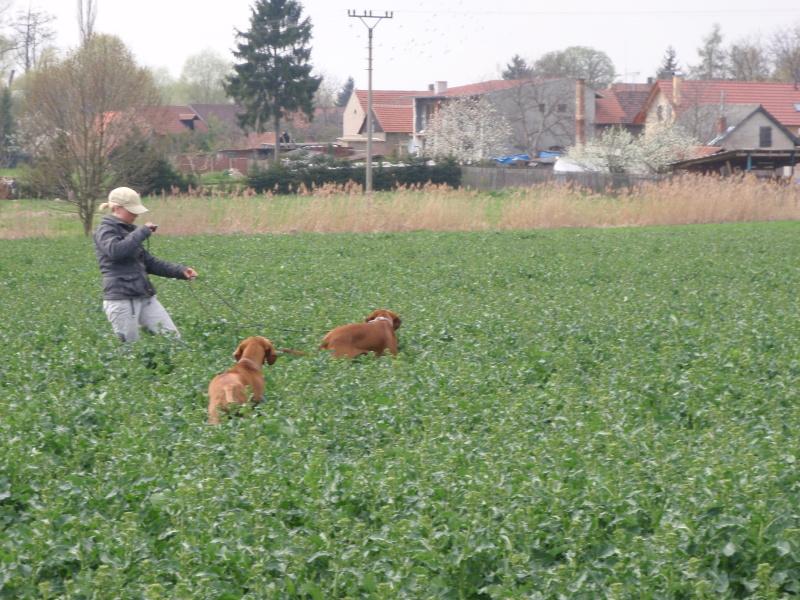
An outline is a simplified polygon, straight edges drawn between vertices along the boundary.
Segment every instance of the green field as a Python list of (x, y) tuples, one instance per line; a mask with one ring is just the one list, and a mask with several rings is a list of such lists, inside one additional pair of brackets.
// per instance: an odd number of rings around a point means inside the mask
[[(800, 594), (800, 222), (659, 228), (490, 233), (153, 237), (154, 254), (194, 266), (202, 276), (194, 283), (155, 279), (160, 297), (183, 332), (183, 343), (148, 336), (127, 353), (121, 350), (100, 308), (99, 276), (90, 242), (80, 237), (0, 242), (0, 598), (174, 598), (187, 599), (338, 598), (785, 598)], [(308, 357), (282, 358), (267, 370), (266, 402), (217, 428), (205, 425), (205, 387), (212, 376), (228, 367), (239, 339), (262, 333), (281, 346), (312, 350)], [(402, 315), (400, 357), (339, 362), (313, 350), (330, 327), (360, 319), (375, 307), (389, 307)]]

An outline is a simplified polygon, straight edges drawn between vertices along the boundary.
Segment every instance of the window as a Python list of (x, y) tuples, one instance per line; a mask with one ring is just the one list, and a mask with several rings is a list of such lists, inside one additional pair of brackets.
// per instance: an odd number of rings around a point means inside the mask
[(557, 104), (557, 112), (561, 113), (566, 112), (566, 104), (561, 103), (563, 104)]
[(540, 113), (545, 113), (546, 109), (546, 105), (544, 103), (540, 103), (539, 102), (538, 107)]
[(664, 118), (663, 111), (663, 107), (662, 105), (658, 105), (656, 111), (657, 120), (658, 122), (662, 122)]
[(759, 128), (759, 147), (763, 148), (767, 148), (772, 146), (772, 127), (767, 126)]
[(800, 112), (800, 103), (795, 103), (794, 106), (795, 110), (798, 112)]

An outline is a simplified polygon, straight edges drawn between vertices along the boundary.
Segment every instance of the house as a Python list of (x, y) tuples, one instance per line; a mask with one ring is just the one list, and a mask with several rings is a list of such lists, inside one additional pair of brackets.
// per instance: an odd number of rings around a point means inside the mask
[[(372, 90), (373, 123), (372, 151), (374, 156), (396, 155), (400, 156), (408, 154), (414, 130), (413, 123), (414, 99), (419, 96), (428, 95), (427, 91)], [(367, 120), (368, 90), (354, 90), (344, 108), (342, 119), (342, 136), (336, 139), (346, 146), (353, 148), (358, 155), (365, 152), (367, 139)]]
[(433, 116), (444, 104), (456, 98), (487, 97), (498, 112), (507, 120), (512, 132), (508, 150), (527, 153), (532, 156), (537, 156), (544, 151), (562, 150), (578, 140), (593, 136), (595, 117), (595, 92), (584, 85), (583, 80), (567, 78), (546, 79), (493, 80), (449, 88), (446, 82), (440, 81), (430, 87), (427, 93), (414, 98), (414, 127), (412, 147), (424, 151), (426, 131)]
[(642, 125), (646, 128), (649, 124), (662, 122), (677, 123), (700, 140), (708, 140), (716, 135), (718, 117), (725, 116), (730, 123), (738, 117), (731, 113), (744, 104), (737, 114), (750, 113), (754, 107), (761, 106), (779, 123), (794, 135), (800, 134), (800, 87), (789, 83), (718, 80), (687, 80), (677, 76), (669, 80), (656, 80), (644, 105), (635, 119), (635, 123)]
[(800, 152), (800, 138), (781, 123), (763, 105), (758, 105), (731, 125), (728, 119), (732, 112), (718, 117), (716, 135), (707, 142), (706, 148), (710, 150), (703, 155), (673, 164), (676, 169), (698, 172), (728, 174), (741, 171), (749, 171), (761, 176), (791, 176)]
[(161, 136), (179, 135), (196, 132), (201, 133), (208, 133), (208, 127), (191, 107), (184, 105), (168, 105), (141, 108), (137, 110), (134, 119), (141, 128), (154, 135)]
[[(580, 131), (584, 139), (593, 135), (595, 116), (595, 92), (584, 85), (581, 79), (556, 78), (558, 79), (493, 80), (449, 88), (446, 81), (438, 81), (426, 90), (373, 90), (373, 155), (404, 155), (410, 153), (423, 153), (427, 129), (435, 113), (448, 102), (458, 98), (487, 97), (508, 122), (512, 131), (508, 149), (538, 155), (540, 151), (560, 150), (575, 143), (576, 132)], [(345, 108), (343, 119), (343, 133), (339, 141), (362, 152), (366, 145), (367, 91), (355, 89)], [(583, 114), (582, 125), (576, 126), (578, 113)]]
[[(298, 142), (319, 143), (329, 143), (334, 141), (340, 131), (340, 126), (344, 109), (340, 107), (315, 107), (313, 119), (309, 119), (302, 113), (291, 114), (281, 121), (281, 128), (289, 133), (291, 140)], [(241, 137), (245, 133), (239, 125), (238, 114), (243, 110), (237, 104), (194, 104), (188, 105), (208, 127), (229, 142)], [(240, 145), (245, 140), (239, 140), (232, 145)]]

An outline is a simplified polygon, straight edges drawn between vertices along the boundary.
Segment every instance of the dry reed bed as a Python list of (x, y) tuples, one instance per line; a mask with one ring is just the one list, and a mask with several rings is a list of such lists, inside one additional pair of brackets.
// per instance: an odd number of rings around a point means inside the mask
[[(434, 186), (364, 196), (358, 187), (336, 188), (328, 186), (293, 196), (267, 196), (208, 197), (182, 195), (148, 199), (155, 220), (163, 224), (163, 233), (174, 235), (241, 233), (245, 234), (313, 232), (331, 233), (396, 232), (417, 230), (466, 231), (493, 229), (507, 230), (570, 227), (609, 227), (800, 219), (800, 186), (761, 181), (751, 177), (721, 179), (715, 177), (685, 176), (616, 194), (599, 194), (566, 185), (552, 184), (509, 190), (496, 194)], [(48, 222), (58, 215), (42, 216), (41, 211), (0, 211), (0, 238), (63, 235), (64, 227), (57, 228)]]

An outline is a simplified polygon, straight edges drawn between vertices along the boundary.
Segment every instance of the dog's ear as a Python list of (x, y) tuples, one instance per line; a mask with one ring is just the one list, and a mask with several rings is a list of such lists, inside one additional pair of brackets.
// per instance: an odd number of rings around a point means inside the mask
[(267, 338), (262, 338), (262, 342), (264, 349), (264, 361), (271, 366), (276, 362), (278, 355), (271, 341), (266, 339)]
[(238, 346), (233, 354), (233, 358), (238, 362), (241, 358), (244, 352), (246, 345), (246, 341), (242, 341)]
[(399, 316), (394, 313), (390, 313), (392, 316), (393, 325), (393, 329), (396, 330), (401, 326), (402, 322), (402, 321)]

